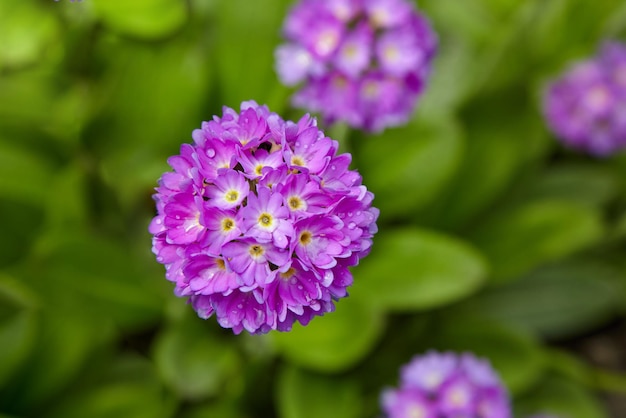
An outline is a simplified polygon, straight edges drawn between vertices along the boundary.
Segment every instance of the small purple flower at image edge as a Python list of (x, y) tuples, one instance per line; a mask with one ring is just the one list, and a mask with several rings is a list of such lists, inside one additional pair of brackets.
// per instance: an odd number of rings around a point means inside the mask
[(400, 369), (400, 382), (398, 388), (386, 388), (381, 395), (381, 405), (386, 418), (405, 418), (410, 417), (431, 418), (475, 417), (482, 418), (512, 418), (510, 400), (508, 393), (496, 372), (492, 367), (488, 360), (476, 357), (473, 353), (462, 353), (430, 351), (422, 355), (418, 355)]
[(600, 157), (607, 157), (626, 148), (626, 45), (615, 41), (606, 41), (601, 47), (596, 56), (573, 64), (568, 70), (551, 82), (544, 92), (543, 103), (543, 111), (547, 124), (554, 134), (566, 147)]

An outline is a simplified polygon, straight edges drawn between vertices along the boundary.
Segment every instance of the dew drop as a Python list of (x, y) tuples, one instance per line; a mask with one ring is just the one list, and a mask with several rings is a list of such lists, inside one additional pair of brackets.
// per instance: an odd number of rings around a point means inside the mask
[(298, 290), (303, 290), (303, 286), (301, 285), (299, 285), (297, 286)]
[[(243, 309), (243, 305), (242, 304), (238, 304), (237, 307), (239, 309)], [(237, 311), (232, 311), (235, 312)]]
[(206, 154), (209, 158), (213, 158), (214, 157), (216, 153), (214, 149), (210, 148), (206, 150)]
[(335, 165), (331, 165), (331, 170), (336, 170), (336, 166)]
[(155, 223), (156, 221), (156, 225), (157, 223), (158, 225), (162, 224), (162, 220), (163, 219), (160, 218), (156, 219)]
[(157, 257), (157, 261), (160, 263), (163, 263), (164, 260), (163, 257)]
[(361, 211), (357, 211), (356, 214), (358, 216), (359, 216), (363, 213)]
[(352, 217), (353, 215), (353, 213), (352, 212), (348, 212), (347, 216), (348, 214), (348, 217)]
[(348, 225), (348, 228), (351, 229), (355, 229), (356, 225), (356, 223), (352, 222), (351, 221)]
[(179, 217), (181, 216), (177, 215), (174, 217), (178, 220), (181, 218)]

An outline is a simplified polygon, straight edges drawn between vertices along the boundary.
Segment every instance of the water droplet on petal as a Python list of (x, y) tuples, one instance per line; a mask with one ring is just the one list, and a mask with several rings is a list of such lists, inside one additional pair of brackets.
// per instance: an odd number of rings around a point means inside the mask
[(206, 150), (206, 154), (209, 158), (213, 158), (216, 154), (215, 150), (211, 148), (210, 148)]
[(356, 225), (356, 223), (352, 222), (351, 221), (348, 225), (348, 228), (351, 229), (355, 229)]
[[(237, 307), (239, 309), (243, 309), (243, 305), (242, 304), (238, 304)], [(232, 311), (235, 312), (237, 311)]]

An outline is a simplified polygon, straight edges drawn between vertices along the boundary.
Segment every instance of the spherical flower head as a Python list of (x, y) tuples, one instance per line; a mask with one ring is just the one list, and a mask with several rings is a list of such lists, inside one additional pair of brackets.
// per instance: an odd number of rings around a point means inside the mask
[(353, 281), (349, 269), (370, 252), (379, 212), (372, 205), (373, 195), (361, 184), (362, 176), (348, 168), (351, 160), (350, 154), (337, 155), (338, 143), (319, 130), (315, 120), (307, 115), (297, 122), (285, 121), (266, 107), (251, 101), (242, 103), (240, 113), (225, 107), (221, 117), (215, 117), (193, 133), (194, 144), (182, 144), (180, 154), (169, 159), (173, 172), (163, 173), (154, 196), (157, 212), (149, 227), (157, 260), (165, 266), (167, 279), (175, 283), (175, 295), (187, 298), (200, 317), (207, 318), (215, 315), (219, 324), (236, 332), (265, 333), (271, 330), (288, 331), (296, 320), (305, 325), (314, 317), (334, 310), (334, 302), (347, 295), (347, 288)]
[(399, 387), (384, 390), (381, 397), (382, 408), (387, 418), (449, 418), (464, 417), (487, 418), (511, 418), (510, 401), (506, 390), (487, 360), (477, 358), (471, 353), (458, 354), (450, 352), (442, 353), (433, 351), (415, 357), (401, 369)]
[(545, 91), (543, 107), (545, 117), (549, 126), (556, 136), (568, 147), (598, 156), (605, 156), (615, 153), (626, 146), (626, 46), (615, 42), (609, 42), (602, 47), (597, 57), (576, 63), (559, 78), (551, 83)]
[(286, 42), (275, 50), (276, 70), (282, 83), (289, 86), (301, 86), (292, 98), (293, 105), (320, 113), (327, 123), (342, 121), (355, 128), (377, 133), (387, 127), (405, 124), (410, 117), (427, 80), (437, 45), (437, 38), (427, 21), (408, 0), (300, 0), (291, 10), (285, 21), (283, 30)]

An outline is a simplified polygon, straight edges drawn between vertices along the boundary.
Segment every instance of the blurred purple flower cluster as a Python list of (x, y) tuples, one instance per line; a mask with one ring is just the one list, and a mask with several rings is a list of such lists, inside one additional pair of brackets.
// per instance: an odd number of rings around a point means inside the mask
[(303, 84), (292, 100), (295, 106), (321, 113), (328, 124), (340, 120), (356, 128), (377, 132), (389, 126), (395, 126), (405, 123), (411, 115), (418, 97), (423, 89), (437, 45), (436, 36), (426, 19), (416, 11), (408, 0), (301, 0), (291, 11), (285, 22), (284, 32), (287, 42), (276, 49), (276, 66), (279, 77), (285, 85)]
[(369, 252), (376, 229), (377, 209), (370, 206), (374, 196), (361, 184), (362, 178), (357, 172), (347, 169), (352, 159), (349, 154), (336, 155), (338, 144), (318, 129), (315, 120), (307, 115), (296, 123), (285, 121), (266, 107), (251, 101), (242, 103), (240, 113), (225, 107), (221, 118), (215, 117), (193, 133), (194, 144), (182, 144), (180, 154), (167, 160), (174, 171), (162, 175), (155, 196), (158, 213), (150, 225), (156, 259), (166, 267), (166, 277), (175, 284), (175, 294), (188, 298), (200, 317), (207, 318), (215, 314), (220, 325), (239, 333), (244, 329), (251, 333), (265, 333), (272, 329), (289, 331), (295, 319), (306, 325), (313, 316), (334, 310), (333, 300), (346, 296), (346, 288), (353, 282), (348, 267), (356, 265)]
[(597, 57), (577, 63), (559, 79), (555, 81), (548, 87), (544, 99), (544, 112), (549, 125), (556, 135), (569, 147), (600, 156), (608, 155), (626, 146), (626, 46), (615, 42), (607, 42), (602, 47)]
[(401, 369), (400, 385), (399, 389), (386, 389), (382, 395), (382, 406), (387, 418), (405, 418), (409, 417), (434, 418), (470, 417), (481, 418), (511, 418), (509, 397), (498, 376), (486, 360), (477, 358), (473, 354), (467, 353), (459, 355), (450, 352), (442, 353), (432, 351), (422, 356), (417, 356)]

